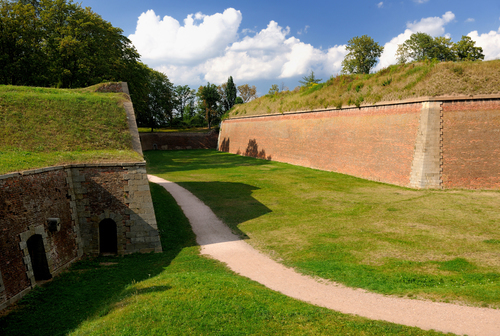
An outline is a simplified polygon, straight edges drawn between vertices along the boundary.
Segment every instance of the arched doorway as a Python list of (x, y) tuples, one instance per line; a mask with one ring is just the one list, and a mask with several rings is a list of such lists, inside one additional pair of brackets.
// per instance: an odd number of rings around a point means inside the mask
[(42, 236), (38, 234), (32, 236), (27, 240), (27, 244), (28, 250), (31, 260), (34, 276), (36, 281), (47, 280), (52, 278), (49, 268), (46, 255)]
[(100, 254), (117, 254), (117, 226), (114, 220), (108, 218), (101, 221), (99, 225), (99, 240)]

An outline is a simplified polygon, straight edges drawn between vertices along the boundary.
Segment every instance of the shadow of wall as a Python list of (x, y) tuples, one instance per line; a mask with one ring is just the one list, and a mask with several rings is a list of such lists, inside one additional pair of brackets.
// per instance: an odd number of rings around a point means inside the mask
[(218, 132), (214, 131), (208, 133), (171, 133), (167, 132), (149, 133), (139, 133), (143, 151), (150, 150), (171, 150), (194, 149), (215, 149), (217, 146), (218, 136)]

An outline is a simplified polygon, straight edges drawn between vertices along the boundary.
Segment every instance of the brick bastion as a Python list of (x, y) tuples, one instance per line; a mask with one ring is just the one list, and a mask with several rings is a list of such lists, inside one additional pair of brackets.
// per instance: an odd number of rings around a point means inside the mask
[(218, 146), (219, 150), (227, 152), (342, 173), (376, 181), (414, 188), (437, 188), (500, 189), (500, 95), (484, 95), (469, 97), (423, 97), (417, 99), (338, 109), (331, 109), (231, 118), (222, 123)]
[[(0, 311), (20, 299), (41, 281), (48, 280), (67, 267), (84, 256), (92, 256), (102, 254), (122, 255), (138, 252), (145, 253), (162, 251), (146, 170), (146, 162), (127, 163), (69, 164), (0, 175)], [(131, 148), (142, 155), (141, 144), (135, 120), (134, 110), (131, 101), (126, 101), (123, 105), (132, 139)], [(99, 91), (128, 93), (127, 83), (113, 83), (101, 86)]]

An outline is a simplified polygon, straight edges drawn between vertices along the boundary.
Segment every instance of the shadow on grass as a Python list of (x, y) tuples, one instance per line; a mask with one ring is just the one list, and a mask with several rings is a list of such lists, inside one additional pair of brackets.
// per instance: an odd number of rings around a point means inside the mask
[(17, 306), (11, 313), (0, 318), (0, 335), (4, 336), (17, 335), (66, 335), (79, 326), (82, 322), (106, 315), (117, 302), (138, 292), (145, 293), (166, 291), (171, 289), (167, 286), (159, 286), (140, 289), (130, 288), (131, 285), (162, 273), (183, 248), (196, 245), (195, 237), (187, 220), (171, 196), (161, 186), (151, 185), (151, 190), (164, 253), (135, 254), (119, 257), (100, 257), (93, 259), (86, 259), (76, 263), (68, 270), (57, 276), (50, 282), (31, 291)]
[(271, 163), (266, 160), (255, 160), (254, 158), (242, 156), (211, 150), (201, 149), (203, 150), (186, 150), (164, 151), (145, 151), (144, 155), (148, 165), (147, 169), (149, 174), (161, 174), (171, 172), (208, 169), (233, 168), (239, 166), (259, 166)]
[(272, 212), (268, 207), (261, 203), (252, 196), (252, 192), (261, 188), (242, 183), (230, 182), (215, 182), (178, 182), (178, 184), (191, 192), (212, 209), (213, 212), (239, 236), (244, 239), (249, 238), (246, 234), (238, 228), (238, 225), (247, 221)]

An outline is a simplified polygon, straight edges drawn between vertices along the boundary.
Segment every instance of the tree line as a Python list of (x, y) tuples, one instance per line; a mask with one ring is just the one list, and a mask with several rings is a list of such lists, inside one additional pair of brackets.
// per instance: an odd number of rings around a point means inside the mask
[[(425, 33), (418, 32), (413, 34), (403, 43), (399, 45), (396, 54), (398, 63), (403, 64), (408, 62), (429, 60), (444, 61), (475, 61), (484, 59), (483, 49), (476, 46), (474, 41), (468, 36), (463, 36), (459, 41), (455, 43), (448, 37), (433, 37)], [(369, 74), (372, 69), (377, 63), (379, 58), (385, 48), (366, 35), (360, 37), (356, 36), (349, 40), (346, 47), (347, 53), (342, 62), (341, 74)], [(313, 70), (310, 75), (304, 76), (301, 82), (302, 87), (308, 87), (314, 84), (317, 84), (322, 80), (315, 78)], [(267, 94), (272, 95), (281, 91), (277, 84), (273, 84)], [(298, 86), (295, 90), (301, 89)]]
[[(129, 39), (123, 35), (123, 31), (113, 26), (88, 7), (84, 8), (70, 0), (0, 0), (0, 84), (66, 88), (82, 88), (105, 82), (127, 82), (139, 125), (153, 128), (161, 126), (197, 126), (212, 125), (218, 121), (222, 115), (235, 104), (249, 101), (256, 96), (256, 89), (246, 84), (236, 88), (231, 77), (226, 84), (217, 87), (209, 83), (205, 86), (200, 87), (196, 93), (186, 85), (174, 86), (166, 75), (149, 67), (141, 62), (139, 54)], [(236, 89), (241, 96), (236, 97)]]

